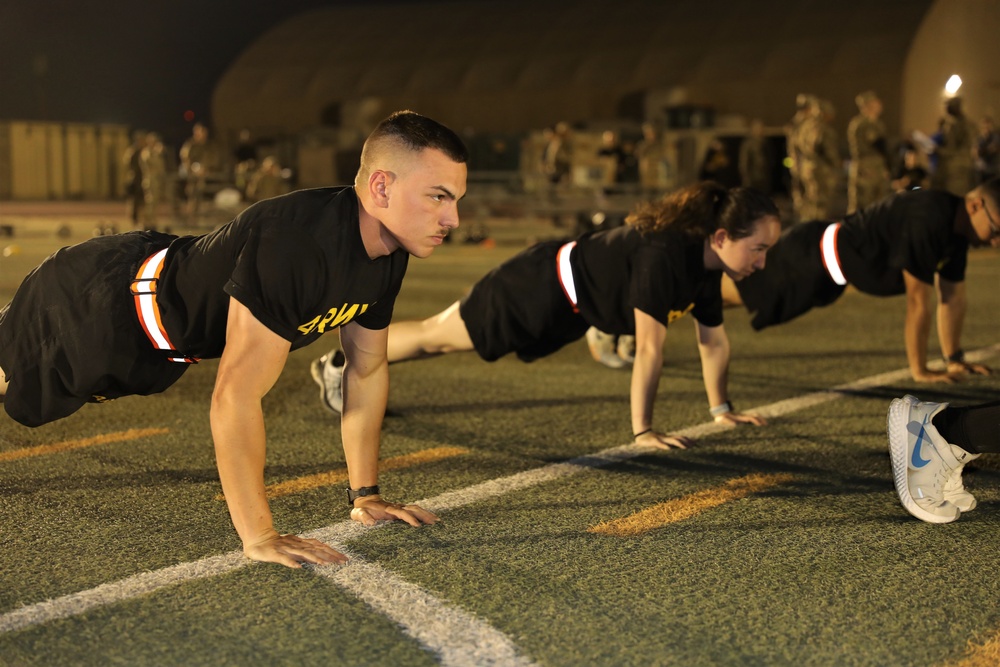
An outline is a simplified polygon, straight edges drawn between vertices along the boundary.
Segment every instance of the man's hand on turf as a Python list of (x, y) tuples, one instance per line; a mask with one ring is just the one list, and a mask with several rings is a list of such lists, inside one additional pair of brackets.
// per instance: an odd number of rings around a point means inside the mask
[(745, 424), (749, 424), (758, 426), (762, 426), (767, 424), (766, 420), (760, 416), (735, 412), (728, 412), (714, 417), (715, 423), (723, 423), (736, 425)]
[(635, 438), (635, 444), (651, 446), (667, 450), (675, 448), (685, 449), (694, 444), (694, 440), (685, 436), (671, 436), (651, 430)]
[(348, 557), (316, 539), (302, 538), (292, 534), (286, 534), (282, 535), (276, 533), (258, 542), (244, 546), (244, 554), (252, 560), (277, 563), (292, 568), (301, 568), (302, 563), (321, 565), (347, 563)]
[(415, 527), (437, 523), (440, 519), (433, 513), (413, 504), (407, 505), (385, 501), (378, 496), (365, 496), (355, 500), (355, 506), (350, 515), (352, 519), (367, 526), (371, 526), (382, 520), (401, 520)]

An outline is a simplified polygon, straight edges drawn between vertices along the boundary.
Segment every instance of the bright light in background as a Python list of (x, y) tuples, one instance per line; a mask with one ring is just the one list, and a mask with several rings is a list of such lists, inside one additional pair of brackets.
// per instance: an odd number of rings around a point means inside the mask
[(962, 85), (962, 80), (960, 76), (954, 73), (948, 80), (945, 85), (945, 92), (947, 96), (951, 97), (955, 96)]

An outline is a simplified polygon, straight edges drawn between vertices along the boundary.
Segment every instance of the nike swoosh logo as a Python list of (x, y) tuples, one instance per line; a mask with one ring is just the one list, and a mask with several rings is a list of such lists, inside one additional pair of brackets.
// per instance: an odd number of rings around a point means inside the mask
[(916, 436), (917, 440), (912, 451), (911, 458), (911, 465), (915, 468), (921, 468), (930, 463), (930, 459), (923, 459), (920, 455), (922, 443), (927, 439), (924, 427), (930, 416), (926, 415), (923, 424), (919, 424), (916, 422), (911, 422), (907, 424), (907, 430), (912, 434)]

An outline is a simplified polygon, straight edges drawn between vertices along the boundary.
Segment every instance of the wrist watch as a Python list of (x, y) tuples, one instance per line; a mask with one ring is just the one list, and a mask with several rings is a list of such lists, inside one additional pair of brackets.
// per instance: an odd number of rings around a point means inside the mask
[(380, 495), (379, 485), (369, 486), (361, 487), (357, 489), (353, 489), (349, 487), (346, 489), (348, 501), (350, 506), (354, 507), (354, 502), (357, 498), (372, 495)]

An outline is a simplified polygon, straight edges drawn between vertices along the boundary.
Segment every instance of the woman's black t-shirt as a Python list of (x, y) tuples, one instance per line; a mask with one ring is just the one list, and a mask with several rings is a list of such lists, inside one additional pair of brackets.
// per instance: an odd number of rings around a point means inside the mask
[(704, 265), (704, 240), (668, 229), (643, 235), (632, 226), (624, 226), (612, 230), (589, 233), (579, 238), (573, 253), (573, 271), (579, 295), (579, 308), (586, 321), (609, 334), (630, 334), (635, 332), (634, 309), (639, 309), (666, 326), (689, 311), (704, 326), (717, 326), (722, 324), (721, 272), (706, 269)]

